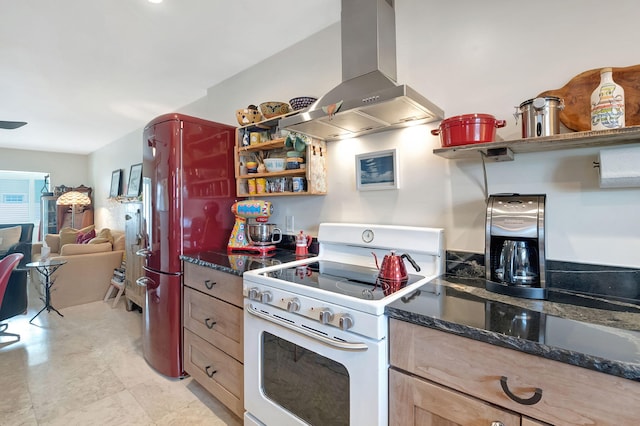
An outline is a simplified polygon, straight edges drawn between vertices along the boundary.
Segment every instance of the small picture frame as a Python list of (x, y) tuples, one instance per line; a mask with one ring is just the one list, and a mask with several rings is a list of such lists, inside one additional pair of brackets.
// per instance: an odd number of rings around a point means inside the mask
[(126, 197), (138, 197), (141, 191), (142, 177), (142, 163), (138, 163), (131, 166), (128, 183)]
[(396, 149), (381, 151), (356, 155), (356, 186), (358, 191), (371, 190), (380, 190), (399, 189), (398, 172), (398, 167), (396, 159)]
[(122, 171), (123, 170), (119, 169), (112, 172), (111, 183), (109, 197), (112, 198), (118, 197), (120, 194), (121, 185), (122, 177)]

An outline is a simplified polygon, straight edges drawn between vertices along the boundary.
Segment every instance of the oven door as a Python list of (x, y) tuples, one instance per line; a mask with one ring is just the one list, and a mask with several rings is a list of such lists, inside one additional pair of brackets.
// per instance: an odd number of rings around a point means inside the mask
[(333, 327), (324, 325), (261, 303), (245, 299), (244, 326), (244, 382), (245, 424), (256, 425), (386, 425), (388, 418), (387, 388), (388, 384), (387, 340), (374, 341)]

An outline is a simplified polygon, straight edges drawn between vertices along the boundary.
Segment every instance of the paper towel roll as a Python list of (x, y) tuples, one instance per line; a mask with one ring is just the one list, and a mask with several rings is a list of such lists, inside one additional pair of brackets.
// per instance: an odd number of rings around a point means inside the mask
[(599, 165), (600, 187), (605, 188), (636, 187), (640, 187), (640, 145), (627, 146), (607, 149), (602, 149), (599, 154)]

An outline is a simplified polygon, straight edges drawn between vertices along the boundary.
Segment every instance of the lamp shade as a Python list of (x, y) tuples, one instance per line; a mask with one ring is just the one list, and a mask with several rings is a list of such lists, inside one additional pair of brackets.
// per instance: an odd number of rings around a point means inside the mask
[(87, 194), (82, 192), (74, 191), (70, 191), (62, 194), (56, 201), (56, 205), (91, 205), (91, 200)]

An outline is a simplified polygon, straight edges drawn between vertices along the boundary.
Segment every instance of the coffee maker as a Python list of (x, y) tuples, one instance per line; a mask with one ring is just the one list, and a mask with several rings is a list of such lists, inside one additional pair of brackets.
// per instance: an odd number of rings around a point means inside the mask
[(485, 259), (486, 289), (498, 293), (532, 299), (546, 299), (547, 293), (545, 282), (545, 235), (544, 231), (545, 195), (496, 194), (489, 197), (486, 215)]

